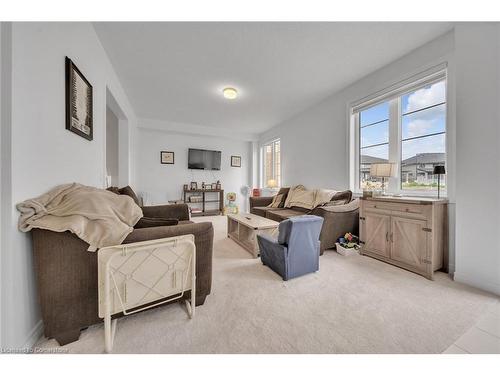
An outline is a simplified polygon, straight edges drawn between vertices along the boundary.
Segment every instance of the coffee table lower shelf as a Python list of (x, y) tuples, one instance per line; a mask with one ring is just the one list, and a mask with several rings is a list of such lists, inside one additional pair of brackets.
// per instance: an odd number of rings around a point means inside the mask
[(277, 228), (279, 223), (266, 219), (260, 217), (256, 215), (248, 214), (240, 214), (238, 215), (228, 215), (228, 237), (232, 239), (250, 253), (256, 259), (259, 255), (259, 248), (257, 240), (257, 234), (266, 234), (273, 235)]

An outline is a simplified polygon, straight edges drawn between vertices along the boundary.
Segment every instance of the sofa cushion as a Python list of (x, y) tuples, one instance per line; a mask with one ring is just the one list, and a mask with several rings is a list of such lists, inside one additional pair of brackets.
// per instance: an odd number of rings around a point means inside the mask
[(287, 209), (280, 209), (278, 210), (271, 210), (266, 212), (266, 218), (276, 221), (280, 222), (291, 217), (303, 215), (305, 213), (297, 210)]
[(301, 212), (302, 214), (306, 214), (311, 212), (311, 210), (309, 209), (304, 208), (295, 206), (293, 206), (289, 208), (294, 211)]
[(175, 218), (160, 218), (142, 217), (136, 224), (133, 228), (146, 228), (160, 226), (164, 226), (177, 225), (179, 222), (179, 220)]
[(282, 209), (280, 208), (269, 207), (265, 206), (266, 207), (255, 207), (251, 208), (250, 213), (263, 217), (266, 217), (266, 213), (270, 211), (277, 211)]

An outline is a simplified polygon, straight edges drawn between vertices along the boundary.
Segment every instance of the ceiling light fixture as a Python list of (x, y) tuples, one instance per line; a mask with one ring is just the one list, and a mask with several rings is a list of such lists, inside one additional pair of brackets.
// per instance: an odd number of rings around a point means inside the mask
[(222, 90), (223, 92), (223, 94), (226, 99), (231, 99), (229, 100), (236, 99), (238, 95), (238, 94), (237, 90), (235, 88), (227, 87)]

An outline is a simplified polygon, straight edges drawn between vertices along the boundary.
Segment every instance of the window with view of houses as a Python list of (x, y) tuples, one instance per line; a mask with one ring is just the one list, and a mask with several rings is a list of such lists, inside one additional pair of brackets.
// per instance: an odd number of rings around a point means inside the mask
[(268, 187), (271, 181), (274, 181), (276, 186), (281, 186), (281, 175), (280, 140), (278, 139), (266, 144), (262, 147), (263, 159), (263, 166), (262, 187)]
[[(381, 187), (382, 180), (370, 175), (371, 165), (375, 163), (398, 163), (398, 174), (392, 186), (392, 192), (414, 192), (431, 193), (437, 189), (438, 179), (433, 170), (436, 165), (446, 165), (446, 79), (442, 76), (432, 81), (406, 90), (397, 92), (394, 96), (386, 95), (387, 99), (372, 103), (353, 113), (356, 138), (356, 157), (357, 163), (355, 173), (357, 177), (356, 183), (360, 190), (377, 188)], [(442, 190), (446, 190), (446, 176), (441, 176), (440, 182)]]

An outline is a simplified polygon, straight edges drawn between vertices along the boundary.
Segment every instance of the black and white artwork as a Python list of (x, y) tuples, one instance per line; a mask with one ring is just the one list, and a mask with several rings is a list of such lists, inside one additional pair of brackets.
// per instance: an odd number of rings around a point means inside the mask
[(70, 59), (66, 56), (66, 128), (88, 140), (93, 140), (93, 91), (92, 86)]

